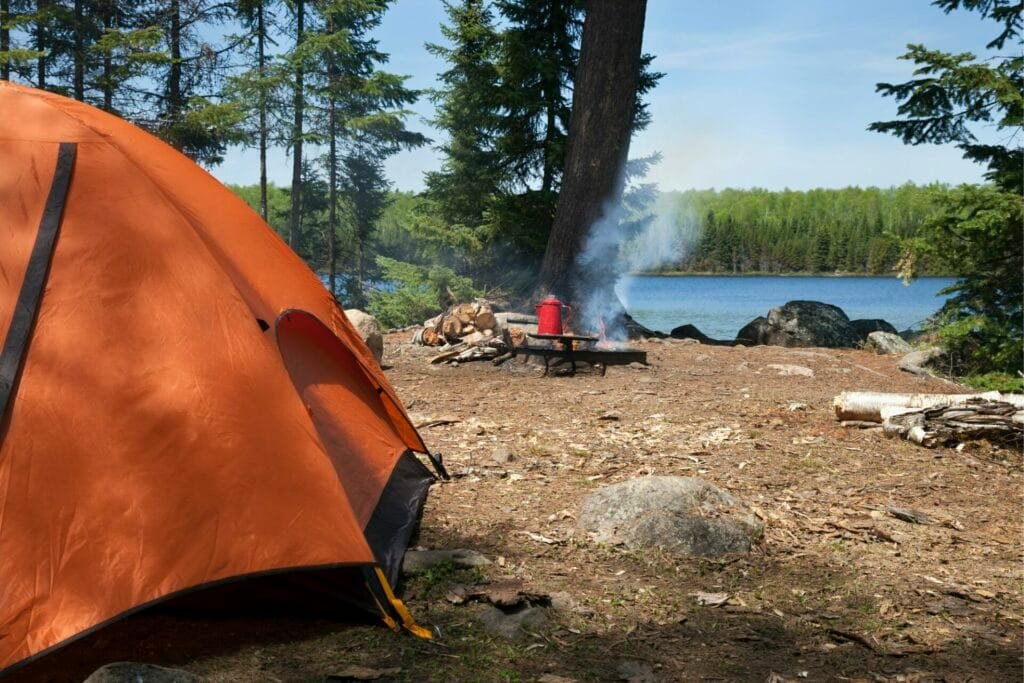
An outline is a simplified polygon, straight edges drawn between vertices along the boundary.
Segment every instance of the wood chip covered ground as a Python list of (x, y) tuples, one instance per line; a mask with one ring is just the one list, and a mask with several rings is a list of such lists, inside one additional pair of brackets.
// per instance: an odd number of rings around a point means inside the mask
[[(834, 417), (832, 398), (844, 390), (920, 393), (957, 391), (946, 382), (900, 372), (895, 357), (854, 350), (716, 347), (670, 341), (642, 343), (651, 365), (541, 379), (540, 368), (515, 361), (503, 364), (428, 365), (433, 349), (408, 345), (408, 334), (388, 336), (383, 362), (429, 445), (442, 453), (453, 480), (433, 488), (417, 543), (424, 548), (469, 548), (484, 554), (492, 564), (467, 569), (445, 564), (406, 580), (403, 597), (420, 622), (438, 628), (443, 637), (430, 644), (377, 627), (285, 618), (206, 621), (148, 616), (111, 629), (80, 656), (102, 657), (131, 636), (137, 639), (135, 659), (178, 666), (215, 681), (316, 681), (360, 667), (387, 671), (385, 681), (694, 680), (1020, 681), (1024, 615), (1021, 524), (1021, 455), (1015, 450), (981, 444), (931, 449), (869, 429), (844, 428)], [(604, 485), (647, 474), (701, 476), (750, 504), (765, 524), (765, 536), (751, 554), (720, 560), (689, 559), (597, 546), (574, 529), (582, 498)], [(495, 606), (466, 597), (488, 593), (487, 584), (513, 581), (545, 618), (531, 621), (516, 641), (491, 634), (478, 615)], [(800, 366), (811, 373), (779, 373), (777, 366)]]

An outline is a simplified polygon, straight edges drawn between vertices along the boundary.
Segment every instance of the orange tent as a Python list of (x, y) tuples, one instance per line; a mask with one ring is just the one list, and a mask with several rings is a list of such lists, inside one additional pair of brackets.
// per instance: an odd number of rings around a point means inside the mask
[(413, 454), (426, 448), (374, 359), (318, 278), (252, 210), (197, 165), (152, 136), (87, 104), (0, 81), (0, 449), (0, 671), (39, 655), (131, 612), (202, 587), (279, 573), (316, 576), (331, 597), (378, 609), (388, 623), (420, 631), (390, 590), (433, 477)]

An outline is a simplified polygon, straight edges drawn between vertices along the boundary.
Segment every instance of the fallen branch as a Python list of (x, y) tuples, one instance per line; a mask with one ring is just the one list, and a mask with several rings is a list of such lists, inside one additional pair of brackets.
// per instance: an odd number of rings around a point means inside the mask
[(1024, 409), (1024, 396), (993, 391), (979, 394), (920, 394), (869, 392), (844, 392), (834, 398), (833, 405), (837, 419), (844, 421), (864, 421), (881, 423), (889, 416), (902, 412), (908, 412), (919, 409), (943, 406), (961, 406), (973, 399), (980, 399), (1010, 403), (1020, 409)]
[(886, 418), (883, 428), (886, 434), (900, 436), (927, 447), (958, 444), (966, 441), (984, 439), (998, 445), (1012, 445), (1024, 442), (1024, 411), (1009, 402), (980, 399), (970, 399), (963, 405), (939, 406), (891, 415)]

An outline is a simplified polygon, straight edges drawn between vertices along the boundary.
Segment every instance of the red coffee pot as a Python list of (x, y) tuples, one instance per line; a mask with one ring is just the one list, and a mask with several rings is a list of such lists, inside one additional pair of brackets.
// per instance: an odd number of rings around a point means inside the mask
[(565, 308), (571, 316), (572, 310), (570, 306), (564, 304), (554, 296), (550, 296), (535, 306), (538, 318), (537, 334), (558, 335), (563, 334), (563, 325), (562, 312)]

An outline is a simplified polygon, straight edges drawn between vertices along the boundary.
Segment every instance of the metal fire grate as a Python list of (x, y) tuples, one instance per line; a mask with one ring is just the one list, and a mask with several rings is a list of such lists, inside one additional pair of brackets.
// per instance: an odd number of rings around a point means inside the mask
[(524, 345), (514, 348), (514, 354), (539, 356), (545, 360), (545, 377), (550, 370), (552, 359), (559, 359), (570, 364), (572, 375), (577, 371), (576, 362), (585, 362), (599, 368), (603, 377), (608, 365), (621, 365), (637, 362), (646, 364), (646, 351), (631, 349), (607, 349), (593, 346), (599, 341), (598, 337), (578, 335), (556, 335), (528, 333), (529, 338), (554, 342), (561, 346), (536, 346)]

